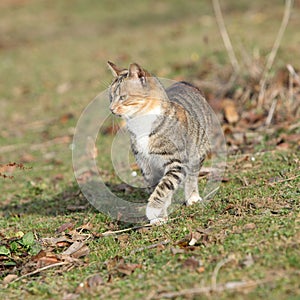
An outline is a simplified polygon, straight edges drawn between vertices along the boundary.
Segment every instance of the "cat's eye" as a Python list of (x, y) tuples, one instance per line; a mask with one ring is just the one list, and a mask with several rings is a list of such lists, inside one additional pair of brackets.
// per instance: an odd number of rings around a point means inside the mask
[(119, 97), (120, 102), (121, 101), (124, 101), (126, 99), (126, 95), (123, 95)]

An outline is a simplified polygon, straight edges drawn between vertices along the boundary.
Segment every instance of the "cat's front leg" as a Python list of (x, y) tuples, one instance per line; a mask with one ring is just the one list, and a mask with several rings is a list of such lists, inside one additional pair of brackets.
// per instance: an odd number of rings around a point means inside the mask
[(162, 176), (162, 174), (160, 174), (152, 167), (151, 166), (148, 160), (143, 157), (138, 157), (137, 161), (142, 173), (144, 180), (146, 184), (146, 188), (148, 192), (149, 193), (153, 193), (154, 190), (159, 181)]
[(167, 166), (165, 174), (155, 188), (148, 201), (148, 204), (146, 210), (146, 215), (149, 220), (151, 224), (158, 223), (162, 223), (166, 222), (168, 217), (167, 212), (168, 207), (171, 203), (172, 196), (177, 189), (181, 182), (185, 179), (186, 173), (185, 169), (181, 163), (177, 159), (174, 165), (174, 161)]

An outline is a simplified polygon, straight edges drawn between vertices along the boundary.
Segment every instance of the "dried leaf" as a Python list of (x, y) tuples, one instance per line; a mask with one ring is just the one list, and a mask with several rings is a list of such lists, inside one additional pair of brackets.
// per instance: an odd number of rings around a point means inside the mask
[(142, 268), (142, 265), (140, 264), (123, 263), (122, 263), (120, 263), (117, 267), (117, 271), (123, 274), (127, 275), (131, 275), (134, 271), (134, 270), (138, 268)]
[(57, 256), (56, 254), (49, 252), (42, 251), (37, 255), (35, 256), (33, 260), (36, 261), (37, 261), (37, 268), (41, 268), (46, 266), (48, 265), (55, 264), (61, 261)]
[(2, 282), (4, 285), (9, 283), (16, 279), (17, 277), (18, 279), (18, 276), (14, 274), (9, 274), (5, 277), (4, 278)]
[(58, 238), (53, 237), (49, 238), (45, 238), (41, 239), (43, 244), (46, 246), (48, 246), (57, 247), (59, 243), (66, 243), (70, 244), (74, 242), (73, 241), (72, 239), (67, 237), (68, 236), (62, 236), (60, 237), (56, 237)]
[(62, 224), (57, 230), (56, 229), (57, 233), (65, 232), (64, 231), (73, 229), (74, 228), (74, 224), (70, 222)]
[(226, 120), (231, 124), (238, 122), (239, 118), (239, 117), (236, 106), (235, 102), (232, 100), (227, 98), (222, 101), (222, 103), (224, 112)]
[(85, 256), (89, 254), (89, 249), (87, 245), (83, 242), (78, 242), (76, 241), (67, 249), (61, 254), (64, 255), (68, 255), (74, 258), (79, 258)]

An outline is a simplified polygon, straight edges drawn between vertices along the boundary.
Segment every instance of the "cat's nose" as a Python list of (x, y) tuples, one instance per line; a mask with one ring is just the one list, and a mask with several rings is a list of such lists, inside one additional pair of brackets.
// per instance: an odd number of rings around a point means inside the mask
[(115, 107), (115, 105), (110, 105), (110, 110), (113, 114), (114, 113)]
[(119, 105), (110, 105), (110, 110), (113, 114), (118, 115), (118, 109), (119, 111), (118, 106)]

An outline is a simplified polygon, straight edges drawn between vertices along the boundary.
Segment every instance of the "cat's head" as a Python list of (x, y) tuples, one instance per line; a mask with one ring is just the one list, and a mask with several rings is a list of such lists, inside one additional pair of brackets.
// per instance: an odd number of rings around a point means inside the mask
[(130, 64), (128, 69), (119, 68), (114, 64), (108, 61), (108, 65), (114, 75), (114, 79), (110, 87), (109, 93), (110, 101), (110, 109), (115, 114), (124, 117), (126, 120), (137, 116), (149, 114), (160, 114), (161, 102), (167, 99), (165, 91), (159, 81), (136, 63)]

